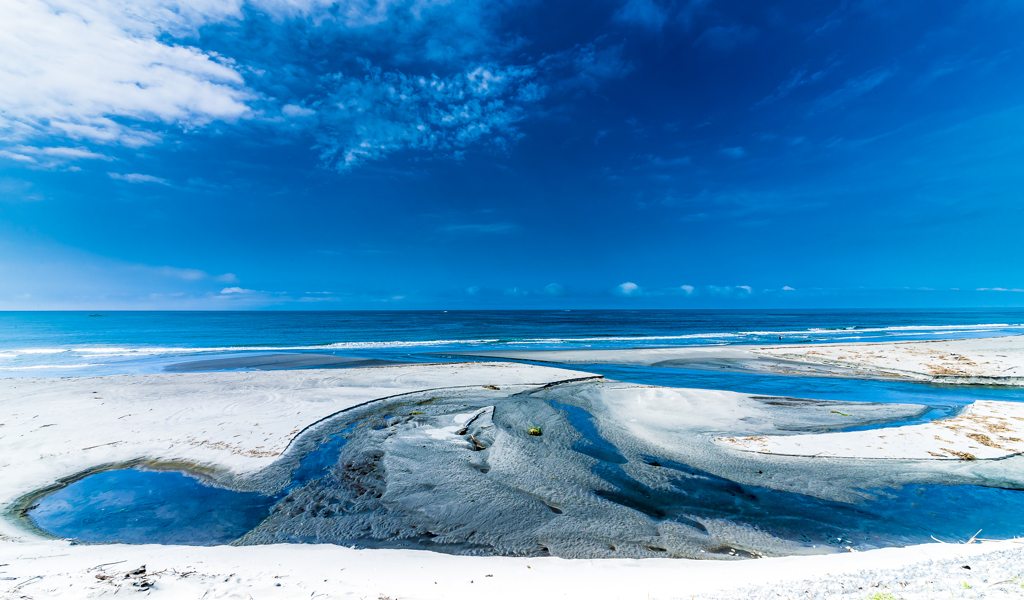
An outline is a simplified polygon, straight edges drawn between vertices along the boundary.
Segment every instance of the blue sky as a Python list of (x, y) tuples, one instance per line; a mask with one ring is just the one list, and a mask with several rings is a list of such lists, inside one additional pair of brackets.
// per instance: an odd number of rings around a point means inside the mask
[(608, 0), (541, 2), (533, 0), (195, 0), (10, 0), (0, 8), (0, 295), (0, 309), (307, 309), (386, 308), (1023, 306), (1024, 285), (1024, 6), (1012, 0), (779, 2)]

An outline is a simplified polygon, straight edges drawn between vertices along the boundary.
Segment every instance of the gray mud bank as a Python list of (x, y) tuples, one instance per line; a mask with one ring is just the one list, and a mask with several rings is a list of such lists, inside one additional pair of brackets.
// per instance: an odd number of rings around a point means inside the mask
[[(1024, 466), (1019, 457), (987, 461), (869, 460), (767, 455), (724, 448), (709, 442), (714, 435), (790, 434), (840, 430), (918, 418), (929, 408), (917, 405), (837, 402), (641, 386), (594, 379), (539, 387), (471, 387), (419, 392), (371, 402), (335, 415), (305, 432), (279, 462), (252, 477), (213, 476), (218, 485), (274, 498), (266, 518), (232, 543), (239, 545), (282, 543), (335, 543), (367, 548), (416, 548), (456, 554), (522, 556), (553, 555), (567, 558), (658, 557), (735, 558), (819, 553), (930, 542), (933, 535), (950, 541), (966, 539), (982, 528), (989, 537), (1020, 535), (1024, 530), (1017, 517), (1024, 508)], [(648, 392), (674, 412), (685, 412), (686, 427), (663, 423), (638, 401)], [(114, 528), (106, 541), (121, 541)]]
[(728, 450), (709, 443), (710, 433), (751, 434), (829, 431), (919, 417), (926, 406), (832, 402), (733, 394), (730, 415), (714, 433), (705, 425), (661, 440), (658, 433), (640, 435), (608, 414), (604, 395), (635, 386), (594, 380), (535, 389), (459, 390), (413, 395), (374, 404), (340, 415), (306, 437), (296, 454), (333, 447), (338, 454), (305, 461), (300, 469), (322, 463), (322, 473), (289, 490), (265, 521), (235, 543), (326, 542), (368, 547), (417, 548), (472, 555), (552, 555), (570, 558), (635, 557), (750, 557), (831, 552), (848, 547), (863, 549), (926, 542), (935, 534), (963, 540), (978, 530), (978, 513), (994, 535), (1024, 531), (1005, 510), (1024, 506), (1024, 492), (980, 486), (1021, 487), (1022, 462), (994, 467), (985, 462), (865, 460), (769, 456)]
[(404, 364), (398, 361), (318, 354), (296, 353), (276, 354), (187, 361), (168, 365), (163, 371), (177, 373), (228, 370), (280, 370), (306, 368), (350, 368)]

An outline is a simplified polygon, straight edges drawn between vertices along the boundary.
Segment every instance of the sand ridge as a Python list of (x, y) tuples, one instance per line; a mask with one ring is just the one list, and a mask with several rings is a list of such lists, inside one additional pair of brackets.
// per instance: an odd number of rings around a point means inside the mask
[(810, 345), (758, 348), (753, 353), (762, 356), (819, 364), (824, 366), (868, 371), (879, 375), (945, 383), (981, 383), (1011, 385), (1024, 385), (1024, 336), (998, 337), (943, 341)]
[(1024, 403), (979, 401), (967, 407), (957, 417), (908, 426), (845, 432), (795, 435), (756, 435), (744, 437), (714, 437), (716, 444), (747, 451), (798, 456), (822, 456), (860, 458), (967, 460), (1003, 458), (1024, 452)]
[(460, 353), (458, 355), (571, 364), (612, 364), (786, 375), (918, 381), (948, 384), (974, 384), (1016, 386), (1024, 385), (1024, 336), (997, 337), (939, 341), (872, 343), (849, 343), (773, 346), (736, 345), (653, 348), (547, 350), (502, 350)]

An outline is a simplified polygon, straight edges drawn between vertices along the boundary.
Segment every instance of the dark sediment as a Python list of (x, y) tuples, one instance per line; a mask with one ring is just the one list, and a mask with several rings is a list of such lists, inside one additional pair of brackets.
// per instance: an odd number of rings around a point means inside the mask
[(1024, 533), (1015, 516), (1024, 508), (1024, 492), (993, 488), (1019, 486), (1020, 482), (997, 478), (980, 460), (968, 468), (960, 461), (914, 461), (805, 458), (736, 452), (709, 443), (709, 432), (740, 435), (833, 430), (917, 418), (926, 407), (911, 405), (831, 402), (736, 394), (726, 397), (741, 417), (715, 432), (679, 430), (668, 439), (643, 434), (610, 417), (603, 394), (616, 384), (590, 381), (536, 388), (462, 388), (412, 394), (364, 405), (340, 414), (305, 434), (282, 460), (252, 478), (214, 478), (231, 488), (262, 491), (279, 499), (262, 522), (233, 543), (245, 545), (288, 542), (344, 544), (370, 548), (415, 548), (470, 555), (552, 555), (570, 558), (637, 557), (685, 557), (728, 558), (827, 552), (847, 547), (858, 549), (928, 542), (933, 535), (950, 540), (965, 539), (982, 527), (991, 538)]
[(194, 372), (228, 370), (279, 370), (303, 368), (348, 368), (405, 364), (398, 361), (318, 354), (294, 353), (286, 353), (189, 361), (170, 365), (163, 369), (167, 372)]

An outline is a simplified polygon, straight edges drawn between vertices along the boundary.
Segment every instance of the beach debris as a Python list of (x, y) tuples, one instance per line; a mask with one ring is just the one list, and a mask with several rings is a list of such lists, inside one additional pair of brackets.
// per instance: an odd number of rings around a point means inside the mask
[(843, 413), (843, 412), (836, 410), (831, 410), (830, 413), (837, 414), (848, 417), (854, 416), (851, 414)]
[(87, 572), (107, 566), (124, 563), (125, 562), (127, 562), (127, 560), (120, 560), (122, 561), (117, 561), (113, 562), (100, 564), (90, 568), (91, 569), (87, 569)]
[(976, 460), (975, 455), (966, 452), (958, 451), (953, 450), (945, 448), (939, 448), (942, 450), (962, 460), (967, 461), (972, 461)]
[[(94, 575), (95, 579), (113, 586), (119, 588), (126, 585), (137, 589), (137, 591), (148, 591), (155, 586), (154, 576), (157, 576), (166, 571), (150, 572), (147, 571), (146, 564), (139, 567), (122, 573), (120, 572), (111, 573), (101, 572)], [(127, 562), (122, 560), (120, 561), (98, 565), (87, 570), (87, 572), (107, 566)]]
[(529, 427), (528, 430), (528, 434), (532, 436), (541, 436), (542, 434), (542, 429), (539, 427)]
[(114, 442), (110, 442), (93, 446), (82, 448), (82, 450), (87, 450), (105, 446), (118, 444), (123, 442), (119, 441), (116, 441)]
[(37, 576), (32, 577), (21, 583), (12, 588), (8, 593), (12, 593), (20, 589), (26, 585), (35, 581), (43, 579), (43, 576)]
[(500, 391), (500, 387), (490, 384), (486, 385), (481, 386), (486, 389), (497, 391)]
[(473, 434), (470, 434), (470, 438), (475, 447), (475, 450), (479, 451), (485, 449), (485, 446), (484, 446), (477, 440)]

